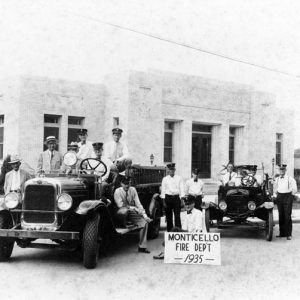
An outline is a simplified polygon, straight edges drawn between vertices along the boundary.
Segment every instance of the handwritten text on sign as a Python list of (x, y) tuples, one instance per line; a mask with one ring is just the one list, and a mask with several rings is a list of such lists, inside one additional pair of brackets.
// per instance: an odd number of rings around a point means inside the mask
[(220, 237), (220, 233), (195, 233), (173, 232), (165, 232), (165, 254), (164, 263), (199, 264), (221, 265), (221, 258)]

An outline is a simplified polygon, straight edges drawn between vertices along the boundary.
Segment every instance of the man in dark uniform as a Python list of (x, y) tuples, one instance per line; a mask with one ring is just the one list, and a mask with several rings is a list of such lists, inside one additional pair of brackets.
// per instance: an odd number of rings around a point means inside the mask
[(279, 165), (279, 176), (275, 179), (274, 186), (274, 191), (273, 195), (276, 199), (276, 203), (278, 208), (279, 220), (279, 235), (276, 237), (285, 237), (289, 240), (293, 239), (292, 238), (292, 218), (291, 220), (292, 207), (294, 196), (297, 191), (297, 187), (296, 182), (294, 178), (286, 174), (286, 166), (286, 164)]

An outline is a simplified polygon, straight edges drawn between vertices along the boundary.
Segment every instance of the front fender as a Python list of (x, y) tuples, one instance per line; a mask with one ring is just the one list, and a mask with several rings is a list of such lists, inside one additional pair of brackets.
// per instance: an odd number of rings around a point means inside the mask
[(101, 200), (87, 200), (80, 203), (80, 204), (75, 211), (77, 214), (82, 215), (87, 215), (88, 213), (89, 212), (96, 209), (101, 205), (105, 205), (104, 204)]

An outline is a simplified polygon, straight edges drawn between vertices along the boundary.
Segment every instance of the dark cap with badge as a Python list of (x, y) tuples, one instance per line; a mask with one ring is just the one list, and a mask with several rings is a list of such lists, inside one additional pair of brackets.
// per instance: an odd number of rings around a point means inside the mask
[(192, 173), (198, 175), (200, 172), (201, 171), (197, 168), (194, 168), (192, 171)]
[(189, 197), (184, 197), (183, 201), (184, 199), (184, 204), (187, 205), (195, 203), (195, 201), (194, 197), (191, 197), (187, 196)]
[(96, 142), (92, 144), (93, 148), (96, 150), (103, 150), (103, 143), (101, 142)]
[(121, 183), (126, 185), (130, 183), (131, 177), (129, 176), (122, 176), (120, 179), (120, 181)]
[(115, 128), (113, 128), (112, 131), (113, 134), (122, 134), (123, 130), (121, 128), (117, 127)]
[(175, 170), (176, 164), (174, 163), (169, 163), (165, 166), (170, 170)]
[(78, 130), (77, 133), (79, 135), (86, 135), (88, 131), (87, 129), (82, 128)]

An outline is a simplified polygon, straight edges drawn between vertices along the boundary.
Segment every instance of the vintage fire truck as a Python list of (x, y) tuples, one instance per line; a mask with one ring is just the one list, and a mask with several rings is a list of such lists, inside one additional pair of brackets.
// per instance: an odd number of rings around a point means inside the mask
[[(55, 248), (81, 251), (84, 266), (91, 269), (96, 267), (100, 248), (105, 247), (114, 236), (126, 234), (141, 229), (136, 226), (118, 227), (114, 216), (116, 208), (113, 199), (113, 193), (118, 184), (111, 186), (105, 195), (101, 196), (101, 179), (107, 171), (105, 164), (99, 160), (92, 158), (81, 161), (78, 174), (45, 174), (44, 176), (31, 179), (25, 183), (25, 190), (23, 195), (12, 192), (4, 196), (0, 215), (0, 261), (8, 260), (11, 256), (15, 244), (22, 248), (30, 247), (35, 248)], [(160, 228), (160, 219), (162, 215), (162, 205), (159, 195), (159, 190), (162, 179), (165, 175), (165, 167), (133, 165), (128, 171), (131, 178), (131, 184), (136, 187), (141, 201), (149, 217), (154, 220), (149, 224), (148, 238), (152, 239), (158, 236)], [(75, 153), (68, 152), (64, 160), (66, 165), (74, 165)], [(103, 170), (101, 174), (94, 171), (101, 164)]]

